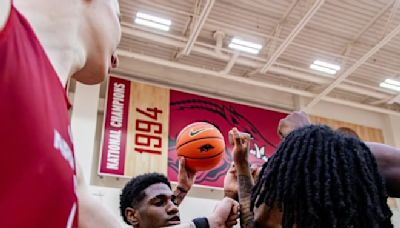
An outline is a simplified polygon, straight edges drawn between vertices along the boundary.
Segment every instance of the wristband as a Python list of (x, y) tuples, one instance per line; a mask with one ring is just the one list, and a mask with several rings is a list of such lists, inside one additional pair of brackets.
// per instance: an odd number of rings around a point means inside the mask
[(205, 217), (200, 217), (202, 218), (196, 218), (192, 220), (196, 227), (197, 228), (210, 228), (208, 221), (209, 220)]

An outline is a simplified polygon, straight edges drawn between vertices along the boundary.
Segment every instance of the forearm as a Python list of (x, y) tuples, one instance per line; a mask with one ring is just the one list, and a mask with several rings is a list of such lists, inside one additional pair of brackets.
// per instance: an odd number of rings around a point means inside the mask
[(385, 181), (389, 196), (399, 198), (400, 196), (400, 149), (395, 148), (384, 144), (371, 142), (366, 142), (367, 146), (369, 147), (377, 162), (378, 169)]
[(246, 228), (254, 227), (253, 226), (253, 214), (252, 214), (250, 206), (251, 202), (251, 190), (253, 186), (254, 185), (249, 166), (245, 164), (244, 165), (240, 167), (239, 166), (237, 170), (238, 172), (238, 179), (239, 187), (238, 194), (240, 206), (240, 221), (241, 227)]
[(77, 171), (77, 192), (76, 190), (78, 201), (79, 212), (78, 228), (89, 228), (93, 227), (100, 228), (121, 228), (119, 221), (109, 210), (102, 205), (100, 201), (93, 197), (89, 191), (88, 186), (85, 181), (81, 167), (77, 161), (76, 165)]
[(109, 228), (122, 228), (116, 217), (110, 212), (97, 200), (87, 192), (82, 192), (78, 191), (79, 211), (79, 224), (78, 224), (80, 228), (89, 228), (93, 227), (102, 228), (100, 227)]

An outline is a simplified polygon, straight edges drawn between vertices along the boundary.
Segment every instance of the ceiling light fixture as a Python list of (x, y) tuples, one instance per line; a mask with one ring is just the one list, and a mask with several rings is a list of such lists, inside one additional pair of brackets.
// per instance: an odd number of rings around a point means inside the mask
[(310, 69), (316, 70), (329, 74), (333, 75), (335, 74), (341, 69), (339, 65), (333, 64), (318, 60), (316, 60), (312, 63), (314, 64), (310, 64)]
[(169, 31), (171, 23), (171, 20), (166, 19), (155, 16), (148, 14), (140, 12), (137, 12), (135, 20), (135, 23), (138, 24), (154, 28), (159, 29), (165, 31)]
[(243, 40), (235, 37), (235, 38), (232, 39), (231, 42), (228, 47), (234, 49), (245, 52), (253, 54), (258, 54), (262, 47), (262, 45), (255, 43)]
[(391, 79), (386, 79), (384, 82), (380, 83), (380, 87), (381, 87), (397, 91), (400, 91), (400, 81), (398, 81)]

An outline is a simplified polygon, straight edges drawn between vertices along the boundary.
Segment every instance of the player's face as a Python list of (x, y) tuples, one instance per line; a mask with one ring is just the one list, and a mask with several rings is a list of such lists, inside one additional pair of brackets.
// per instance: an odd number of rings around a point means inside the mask
[(121, 35), (121, 30), (119, 21), (120, 13), (118, 0), (94, 0), (87, 4), (85, 14), (84, 16), (86, 25), (82, 31), (82, 35), (85, 41), (87, 52), (86, 63), (82, 70), (74, 76), (77, 80), (87, 84), (95, 84), (101, 82), (109, 72), (110, 68), (113, 68), (117, 66), (117, 59), (115, 52), (120, 41)]
[(281, 222), (282, 220), (282, 216), (283, 214), (281, 210), (277, 208), (271, 208), (267, 206), (267, 205), (263, 203), (258, 208), (254, 208), (253, 210), (254, 214), (254, 221), (255, 227), (260, 228), (281, 228), (282, 226)]
[(145, 198), (142, 200), (141, 205), (138, 209), (138, 217), (139, 223), (138, 227), (144, 228), (157, 227), (162, 227), (176, 225), (180, 224), (180, 220), (178, 207), (172, 202), (172, 197), (173, 195), (171, 189), (166, 185), (162, 183), (157, 183), (159, 184), (154, 184), (145, 189)]

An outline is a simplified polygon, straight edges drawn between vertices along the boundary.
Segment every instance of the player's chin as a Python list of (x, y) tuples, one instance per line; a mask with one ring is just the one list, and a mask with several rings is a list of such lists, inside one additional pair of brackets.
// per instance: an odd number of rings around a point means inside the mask
[(82, 83), (88, 85), (93, 85), (98, 84), (104, 81), (105, 77), (108, 74), (103, 74), (105, 75), (94, 77), (86, 78), (82, 80), (78, 80)]
[(167, 221), (165, 225), (162, 227), (167, 227), (179, 225), (182, 223), (179, 221)]
[(104, 81), (104, 80), (108, 74), (108, 68), (103, 65), (104, 66), (96, 65), (94, 66), (88, 66), (75, 73), (73, 76), (74, 79), (84, 84), (91, 85), (98, 84)]

